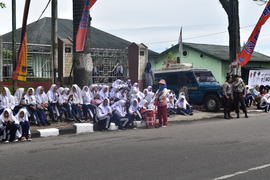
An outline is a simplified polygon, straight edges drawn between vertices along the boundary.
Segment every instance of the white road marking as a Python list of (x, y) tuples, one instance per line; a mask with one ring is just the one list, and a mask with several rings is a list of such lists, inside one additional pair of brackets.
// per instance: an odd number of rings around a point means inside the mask
[(266, 164), (264, 165), (252, 168), (249, 169), (244, 171), (240, 171), (235, 173), (223, 176), (213, 179), (215, 180), (223, 180), (231, 178), (239, 175), (248, 173), (254, 171), (260, 170), (263, 169), (270, 167), (270, 164)]

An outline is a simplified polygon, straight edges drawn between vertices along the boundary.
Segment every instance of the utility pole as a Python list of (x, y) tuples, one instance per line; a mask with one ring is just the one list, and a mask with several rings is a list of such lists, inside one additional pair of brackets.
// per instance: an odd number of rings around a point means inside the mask
[(58, 16), (58, 5), (57, 1), (59, 0), (52, 0), (51, 8), (52, 6), (51, 13), (51, 17), (52, 15), (51, 22), (51, 37), (52, 55), (52, 73), (53, 83), (57, 83), (58, 73), (58, 62), (57, 64), (58, 58), (58, 39), (57, 41), (58, 33), (58, 24), (57, 20)]
[[(12, 0), (12, 59), (13, 71), (15, 71), (17, 63), (16, 44), (16, 34), (15, 36), (16, 28), (16, 0)], [(13, 87), (13, 91), (15, 91), (16, 87), (16, 80), (12, 80)]]

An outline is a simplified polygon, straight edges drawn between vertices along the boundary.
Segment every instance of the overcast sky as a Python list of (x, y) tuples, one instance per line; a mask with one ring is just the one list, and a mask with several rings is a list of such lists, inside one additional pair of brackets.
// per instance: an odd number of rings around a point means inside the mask
[[(96, 4), (91, 11), (91, 15), (93, 19), (92, 24), (95, 27), (112, 34), (123, 38), (131, 42), (144, 43), (151, 49), (156, 51), (161, 52), (177, 43), (180, 27), (183, 26), (183, 38), (184, 42), (215, 44), (228, 45), (228, 36), (227, 29), (228, 23), (226, 14), (218, 0), (137, 0), (98, 0)], [(239, 0), (240, 4), (241, 43), (247, 40), (259, 18), (265, 6), (259, 6), (252, 0)], [(257, 44), (256, 51), (270, 55), (270, 19), (263, 28)], [(0, 10), (1, 23), (0, 28), (0, 34), (5, 34), (11, 30), (11, 0), (0, 0), (6, 3), (7, 8)], [(28, 23), (36, 21), (47, 3), (47, 0), (32, 0), (31, 4)], [(59, 6), (59, 18), (72, 19), (72, 0), (58, 0)], [(17, 27), (21, 27), (22, 15), (23, 14), (24, 0), (17, 0)], [(44, 16), (49, 17), (51, 12), (49, 7)]]

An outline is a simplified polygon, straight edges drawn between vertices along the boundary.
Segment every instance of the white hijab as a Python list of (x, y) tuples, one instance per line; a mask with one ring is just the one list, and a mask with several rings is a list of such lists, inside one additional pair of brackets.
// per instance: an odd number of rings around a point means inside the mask
[[(15, 116), (18, 121), (21, 122), (29, 121), (28, 116), (29, 118), (29, 114), (26, 108), (21, 108), (17, 114), (15, 115), (17, 116)], [(23, 112), (24, 112), (24, 117), (22, 118), (20, 117), (20, 113)]]
[[(44, 104), (48, 103), (48, 97), (44, 91), (44, 88), (42, 86), (38, 86), (36, 90), (36, 100), (38, 104)], [(41, 95), (41, 90), (43, 90), (43, 92)]]
[(83, 104), (90, 104), (91, 100), (93, 99), (90, 93), (89, 88), (88, 86), (84, 86), (82, 90), (82, 94)]
[[(135, 112), (137, 112), (139, 110), (139, 106), (138, 101), (137, 99), (133, 99), (131, 102), (129, 109), (129, 113), (132, 114)], [(138, 103), (136, 104), (138, 105), (134, 106), (134, 102)]]
[[(35, 95), (35, 91), (34, 88), (28, 88), (26, 95), (25, 94), (25, 99), (27, 104), (36, 105), (36, 99), (34, 93)], [(29, 95), (29, 91), (32, 90), (33, 94), (31, 95)]]
[(14, 99), (16, 107), (18, 105), (19, 105), (22, 100), (24, 91), (24, 88), (18, 88), (15, 93), (14, 95)]
[(55, 93), (54, 90), (55, 88), (56, 90), (57, 86), (56, 84), (52, 84), (49, 91), (47, 93), (48, 98), (49, 102), (54, 103), (56, 103), (58, 100), (58, 95), (57, 90)]
[(124, 100), (120, 100), (116, 102), (113, 106), (115, 111), (116, 111), (122, 116), (120, 117), (125, 117), (127, 114), (126, 106), (124, 105), (126, 105), (126, 101)]
[[(76, 104), (83, 104), (82, 93), (81, 89), (80, 88), (77, 84), (73, 84), (72, 87), (71, 91), (70, 92), (69, 96), (72, 95), (73, 95), (73, 102)], [(73, 88), (77, 89), (76, 90), (76, 92), (73, 91)]]
[[(0, 122), (2, 124), (6, 121), (13, 121), (16, 123), (14, 124), (19, 124), (19, 122), (14, 116), (11, 109), (10, 108), (6, 108), (1, 115), (0, 118), (1, 121)], [(8, 118), (5, 118), (4, 115), (5, 112), (8, 112), (9, 116)]]

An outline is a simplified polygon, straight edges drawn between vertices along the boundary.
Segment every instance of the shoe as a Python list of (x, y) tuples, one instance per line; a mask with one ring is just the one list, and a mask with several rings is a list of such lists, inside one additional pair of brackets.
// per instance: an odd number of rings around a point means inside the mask
[(168, 126), (165, 125), (161, 127), (165, 128)]
[(3, 142), (6, 144), (10, 142), (7, 140)]
[(18, 139), (16, 139), (12, 142), (18, 142)]
[(32, 141), (32, 139), (30, 138), (28, 138), (27, 141)]

